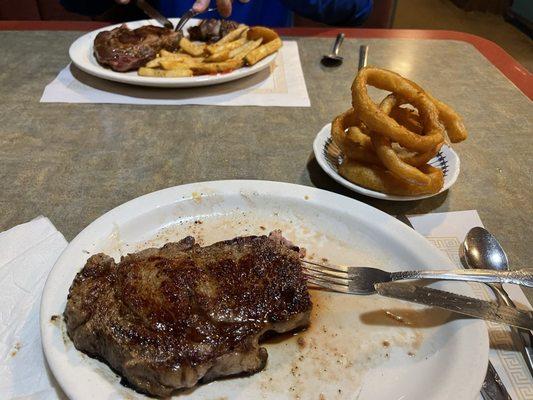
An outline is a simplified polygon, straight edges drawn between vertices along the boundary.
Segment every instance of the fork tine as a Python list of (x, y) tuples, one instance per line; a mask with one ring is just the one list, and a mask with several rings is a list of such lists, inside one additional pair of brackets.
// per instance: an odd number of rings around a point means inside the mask
[(306, 276), (310, 276), (316, 278), (317, 278), (334, 283), (343, 285), (347, 285), (351, 282), (350, 278), (346, 277), (342, 277), (336, 276), (332, 274), (321, 272), (322, 271), (308, 270), (304, 269), (304, 273)]
[(329, 282), (308, 277), (307, 282), (315, 285), (321, 288), (329, 289), (330, 290), (335, 292), (344, 293), (350, 293), (348, 287), (346, 286), (334, 284)]
[(196, 13), (191, 9), (190, 9), (182, 15), (176, 26), (175, 31), (181, 31), (183, 27)]
[(302, 268), (306, 270), (315, 272), (328, 276), (335, 278), (347, 279), (349, 278), (348, 273), (344, 271), (342, 272), (331, 272), (320, 267), (313, 266), (309, 265), (302, 265)]
[(343, 279), (333, 278), (329, 277), (318, 274), (312, 274), (304, 272), (304, 275), (310, 278), (316, 279), (327, 283), (332, 283), (332, 284), (344, 286), (349, 287), (350, 285), (350, 281), (349, 279), (341, 280)]
[(345, 274), (347, 274), (347, 271), (342, 269), (333, 267), (334, 266), (326, 265), (314, 262), (307, 260), (301, 260), (303, 263), (313, 265), (320, 268), (320, 269), (324, 269), (330, 271)]

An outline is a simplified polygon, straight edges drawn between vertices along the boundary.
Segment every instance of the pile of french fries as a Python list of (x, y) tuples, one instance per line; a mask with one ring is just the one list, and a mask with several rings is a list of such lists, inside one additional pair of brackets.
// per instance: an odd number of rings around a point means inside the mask
[(210, 44), (192, 42), (184, 36), (179, 42), (180, 49), (176, 52), (161, 50), (157, 58), (148, 62), (145, 67), (139, 68), (138, 72), (139, 76), (160, 77), (189, 77), (193, 76), (229, 72), (244, 66), (251, 66), (278, 50), (282, 45), (282, 41), (276, 32), (268, 28), (262, 27), (249, 27), (245, 25), (241, 25), (236, 29), (230, 32), (217, 42)]

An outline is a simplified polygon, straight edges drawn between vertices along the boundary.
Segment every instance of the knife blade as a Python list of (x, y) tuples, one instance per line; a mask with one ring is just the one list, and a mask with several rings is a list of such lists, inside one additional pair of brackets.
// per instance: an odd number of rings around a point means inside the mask
[(516, 309), (512, 307), (501, 305), (478, 299), (431, 288), (396, 282), (389, 282), (375, 284), (376, 291), (381, 295), (444, 309), (469, 316), (526, 329), (533, 329), (533, 313)]
[(136, 6), (140, 9), (147, 15), (151, 18), (157, 20), (160, 24), (169, 29), (173, 29), (173, 25), (170, 20), (169, 20), (164, 16), (156, 9), (144, 0), (136, 0)]

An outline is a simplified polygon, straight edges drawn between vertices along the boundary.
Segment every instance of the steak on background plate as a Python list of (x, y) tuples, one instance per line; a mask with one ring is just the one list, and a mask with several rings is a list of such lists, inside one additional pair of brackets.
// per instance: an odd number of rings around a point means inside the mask
[(258, 344), (266, 331), (285, 332), (308, 325), (312, 306), (300, 260), (300, 250), (282, 237), (280, 232), (276, 231), (267, 236), (238, 237), (201, 248), (190, 235), (180, 241), (125, 256), (117, 263), (104, 253), (92, 256), (75, 278), (70, 289), (64, 314), (68, 333), (77, 349), (106, 362), (137, 390), (155, 396), (170, 396), (176, 389), (192, 387), (198, 383), (236, 374), (258, 372), (266, 366), (267, 351)]
[(182, 36), (180, 32), (176, 32), (166, 28), (149, 25), (131, 30), (125, 24), (112, 30), (99, 32), (94, 41), (94, 54), (98, 62), (102, 65), (110, 67), (113, 70), (119, 72), (125, 72), (138, 69), (157, 56), (158, 52), (163, 49), (173, 51), (179, 49), (179, 42)]
[(212, 43), (216, 42), (229, 33), (239, 27), (239, 23), (229, 20), (209, 19), (201, 21), (200, 25), (190, 27), (188, 30), (190, 40)]

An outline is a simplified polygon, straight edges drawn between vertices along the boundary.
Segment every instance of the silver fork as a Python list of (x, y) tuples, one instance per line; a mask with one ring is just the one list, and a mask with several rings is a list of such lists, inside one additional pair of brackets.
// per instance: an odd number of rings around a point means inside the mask
[(192, 18), (193, 18), (198, 15), (204, 13), (215, 11), (217, 10), (216, 6), (215, 8), (210, 8), (204, 11), (200, 12), (194, 11), (192, 8), (185, 12), (180, 18), (176, 26), (175, 31), (181, 31), (187, 22)]
[(344, 267), (322, 264), (302, 259), (304, 272), (309, 283), (338, 292), (353, 294), (372, 294), (376, 292), (374, 284), (400, 280), (421, 279), (467, 281), (485, 283), (504, 283), (515, 284), (528, 287), (533, 287), (533, 269), (512, 271), (476, 270), (435, 270), (413, 271), (389, 272), (375, 268), (367, 267)]

